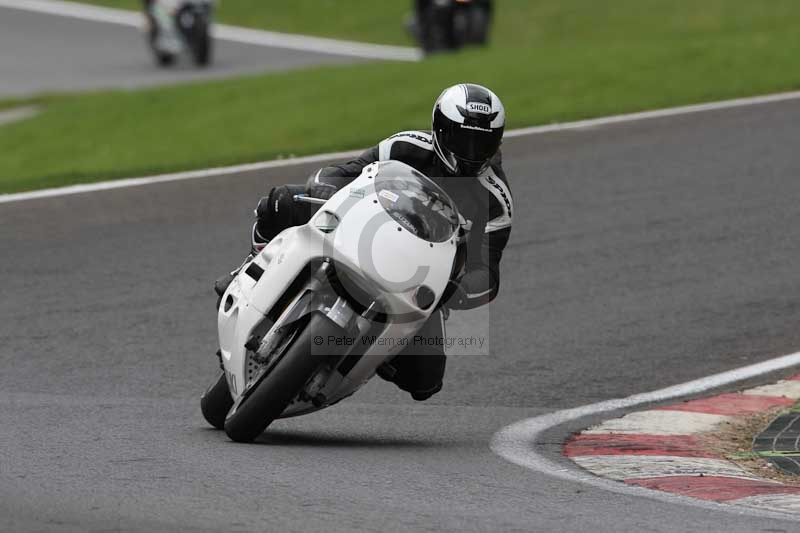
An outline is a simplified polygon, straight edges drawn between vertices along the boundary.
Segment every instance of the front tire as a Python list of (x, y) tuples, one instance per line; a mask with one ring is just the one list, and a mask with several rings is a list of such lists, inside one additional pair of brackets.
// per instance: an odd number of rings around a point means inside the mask
[(231, 396), (224, 371), (215, 382), (206, 391), (201, 398), (201, 411), (206, 421), (212, 426), (217, 429), (223, 429), (226, 417), (234, 402)]
[(152, 21), (150, 29), (148, 33), (148, 45), (150, 48), (154, 59), (157, 66), (162, 67), (168, 67), (174, 64), (176, 59), (176, 55), (160, 50), (157, 46), (158, 32), (155, 21)]
[(156, 63), (160, 67), (168, 67), (173, 65), (176, 60), (176, 56), (172, 54), (160, 52), (155, 51), (154, 55)]
[(345, 348), (330, 345), (326, 342), (320, 344), (319, 339), (341, 338), (343, 330), (326, 316), (320, 313), (314, 313), (306, 325), (273, 368), (245, 391), (229, 413), (224, 423), (224, 428), (228, 436), (235, 442), (250, 442), (262, 433), (286, 408), (314, 374), (331, 356), (344, 354)]

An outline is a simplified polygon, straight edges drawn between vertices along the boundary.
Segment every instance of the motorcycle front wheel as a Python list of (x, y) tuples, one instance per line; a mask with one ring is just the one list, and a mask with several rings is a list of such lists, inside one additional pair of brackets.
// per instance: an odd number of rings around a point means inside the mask
[(173, 65), (176, 60), (176, 56), (171, 53), (162, 51), (155, 45), (158, 37), (158, 31), (153, 25), (148, 33), (148, 44), (155, 60), (156, 64), (160, 67), (167, 67)]
[(341, 338), (343, 330), (326, 316), (320, 313), (314, 313), (307, 323), (297, 335), (274, 366), (244, 391), (239, 399), (230, 410), (224, 423), (225, 433), (235, 442), (250, 442), (262, 433), (273, 421), (277, 419), (315, 373), (330, 357), (343, 354), (346, 348), (327, 346), (326, 338)]

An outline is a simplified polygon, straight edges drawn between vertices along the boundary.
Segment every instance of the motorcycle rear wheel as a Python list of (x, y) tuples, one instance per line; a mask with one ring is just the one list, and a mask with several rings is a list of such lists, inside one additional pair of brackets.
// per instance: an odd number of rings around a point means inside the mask
[(172, 54), (160, 52), (154, 52), (154, 57), (158, 66), (163, 67), (168, 67), (173, 65), (176, 60), (176, 56)]
[(251, 442), (263, 432), (286, 408), (320, 367), (332, 356), (343, 354), (345, 349), (327, 346), (327, 341), (323, 344), (318, 340), (342, 336), (343, 330), (326, 316), (320, 313), (314, 313), (306, 325), (286, 350), (274, 367), (246, 390), (230, 410), (224, 423), (225, 432), (234, 442)]
[(425, 54), (431, 54), (444, 51), (456, 49), (457, 45), (455, 38), (453, 24), (453, 19), (455, 12), (454, 6), (445, 4), (441, 5), (431, 2), (429, 6), (422, 11), (419, 15), (418, 21), (419, 29), (419, 42)]
[(223, 429), (226, 417), (234, 402), (231, 396), (226, 378), (223, 371), (219, 377), (206, 391), (201, 398), (201, 411), (206, 421), (212, 426), (217, 429)]
[(200, 23), (193, 28), (192, 42), (191, 47), (193, 60), (196, 66), (203, 67), (207, 66), (211, 63), (212, 49), (212, 40), (209, 31), (208, 23)]
[(477, 3), (469, 7), (466, 14), (468, 23), (465, 38), (465, 44), (472, 45), (486, 45), (488, 41), (489, 28), (490, 24), (490, 11), (486, 6)]

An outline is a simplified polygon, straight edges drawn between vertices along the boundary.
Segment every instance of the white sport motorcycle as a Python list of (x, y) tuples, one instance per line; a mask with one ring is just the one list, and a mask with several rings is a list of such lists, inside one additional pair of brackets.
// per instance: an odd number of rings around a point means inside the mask
[(318, 204), (319, 208), (306, 225), (291, 227), (278, 234), (260, 253), (247, 260), (222, 296), (217, 318), (222, 374), (200, 399), (205, 420), (235, 441), (248, 442), (259, 436), (274, 419), (306, 414), (329, 406), (349, 396), (375, 375), (377, 369), (406, 347), (443, 298), (447, 298), (448, 282), (462, 273), (464, 255), (459, 214), (452, 200), (437, 184), (409, 166), (394, 160), (368, 165), (359, 177), (326, 201), (298, 195), (294, 201)]
[(211, 62), (212, 45), (211, 28), (213, 11), (215, 4), (214, 0), (152, 0), (146, 13), (148, 21), (147, 42), (159, 66), (171, 66), (180, 55), (188, 52), (196, 66), (206, 66)]

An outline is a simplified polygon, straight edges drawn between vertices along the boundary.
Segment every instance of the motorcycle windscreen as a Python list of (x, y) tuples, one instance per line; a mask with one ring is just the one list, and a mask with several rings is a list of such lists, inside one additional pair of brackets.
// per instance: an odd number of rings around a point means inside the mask
[(455, 205), (449, 196), (430, 179), (408, 166), (401, 163), (390, 162), (382, 165), (375, 179), (375, 188), (378, 200), (385, 211), (401, 226), (415, 236), (428, 242), (439, 243), (450, 240), (459, 228), (459, 217)]

